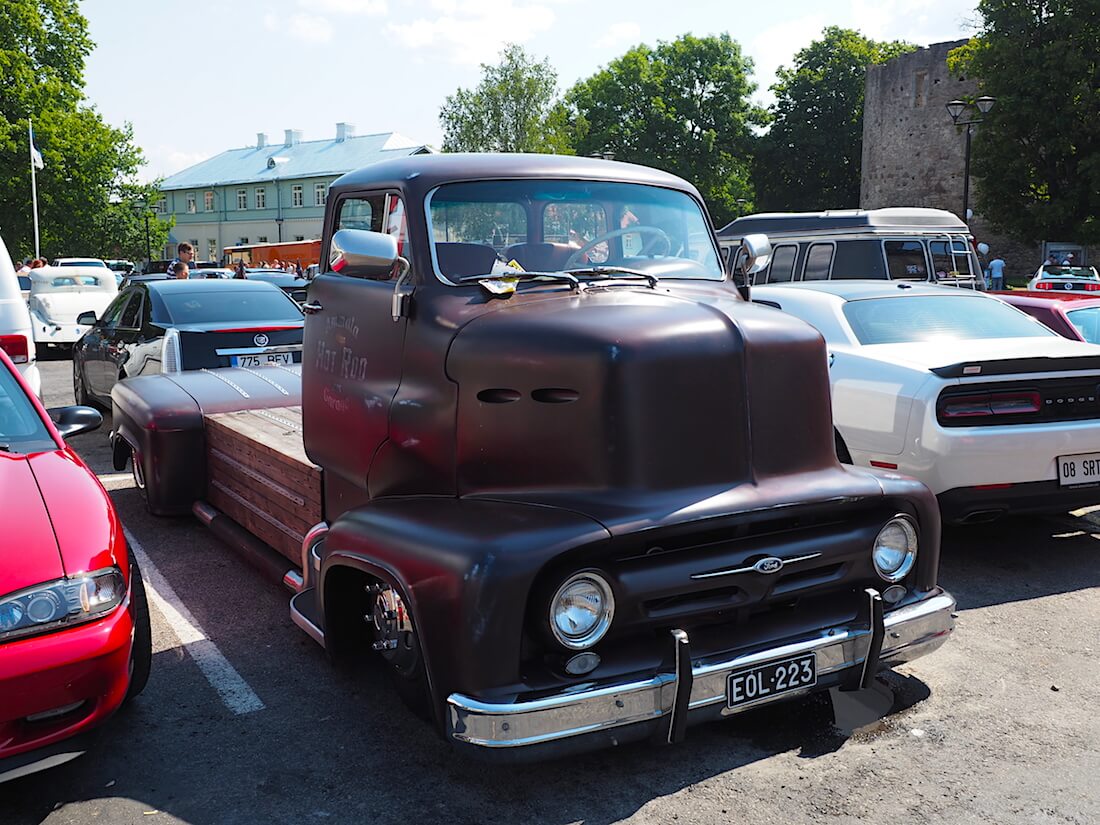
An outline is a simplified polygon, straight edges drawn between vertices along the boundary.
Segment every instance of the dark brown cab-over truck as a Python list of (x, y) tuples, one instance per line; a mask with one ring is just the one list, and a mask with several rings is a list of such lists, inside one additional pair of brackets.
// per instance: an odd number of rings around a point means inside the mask
[[(196, 513), (228, 535), (244, 536), (240, 524), (297, 563), (290, 574), (293, 620), (337, 656), (380, 652), (403, 696), (455, 744), (502, 756), (541, 756), (648, 737), (676, 742), (689, 724), (815, 690), (866, 691), (878, 671), (936, 649), (952, 630), (953, 599), (937, 586), (939, 523), (935, 499), (915, 480), (839, 465), (835, 455), (824, 342), (809, 325), (744, 301), (725, 274), (701, 197), (687, 182), (652, 169), (584, 158), (513, 155), (433, 155), (377, 163), (333, 183), (326, 210), (322, 273), (310, 285), (301, 380), (288, 369), (216, 370), (122, 381), (114, 393), (117, 462), (134, 453), (154, 513)], [(748, 266), (766, 256), (766, 239), (756, 238)]]

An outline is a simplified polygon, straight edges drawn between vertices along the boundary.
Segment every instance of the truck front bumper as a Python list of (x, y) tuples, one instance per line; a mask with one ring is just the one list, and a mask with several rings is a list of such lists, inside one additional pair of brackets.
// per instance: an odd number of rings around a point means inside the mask
[[(448, 735), (454, 742), (483, 751), (537, 751), (537, 758), (657, 736), (673, 741), (684, 725), (724, 717), (746, 709), (832, 687), (866, 681), (865, 676), (927, 654), (940, 646), (954, 629), (955, 599), (940, 588), (920, 600), (876, 615), (863, 626), (823, 628), (817, 636), (761, 650), (724, 656), (690, 660), (690, 671), (685, 665), (647, 678), (610, 684), (594, 684), (527, 701), (489, 702), (454, 693), (447, 700)], [(727, 702), (727, 679), (732, 671), (812, 652), (817, 654), (817, 684), (730, 708)]]

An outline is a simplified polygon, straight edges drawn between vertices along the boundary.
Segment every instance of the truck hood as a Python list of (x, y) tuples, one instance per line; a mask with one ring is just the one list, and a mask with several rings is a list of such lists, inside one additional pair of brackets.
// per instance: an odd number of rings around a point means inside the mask
[(5, 538), (0, 544), (0, 597), (46, 581), (62, 578), (65, 572), (49, 513), (27, 456), (0, 452), (0, 498), (4, 503), (4, 512), (10, 516), (5, 521)]
[(514, 498), (570, 506), (570, 500), (605, 524), (630, 522), (629, 510), (664, 511), (672, 520), (704, 517), (708, 499), (720, 510), (729, 505), (724, 492), (797, 476), (819, 478), (839, 470), (833, 450), (832, 423), (824, 341), (810, 326), (788, 316), (711, 293), (706, 300), (642, 288), (613, 287), (533, 300), (510, 300), (461, 328), (446, 360), (448, 375), (458, 384), (457, 477), (459, 494)]

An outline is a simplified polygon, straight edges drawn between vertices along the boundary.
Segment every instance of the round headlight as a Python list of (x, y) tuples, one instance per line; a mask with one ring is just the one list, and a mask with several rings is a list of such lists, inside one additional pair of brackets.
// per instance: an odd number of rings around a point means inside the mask
[(567, 648), (577, 650), (590, 647), (602, 639), (611, 625), (614, 609), (614, 599), (610, 585), (602, 576), (591, 572), (583, 572), (570, 577), (558, 589), (550, 603), (549, 620), (551, 630), (557, 641)]
[(875, 540), (873, 552), (873, 560), (876, 571), (881, 578), (889, 582), (897, 582), (904, 578), (914, 567), (918, 545), (917, 529), (909, 518), (897, 515), (882, 528)]

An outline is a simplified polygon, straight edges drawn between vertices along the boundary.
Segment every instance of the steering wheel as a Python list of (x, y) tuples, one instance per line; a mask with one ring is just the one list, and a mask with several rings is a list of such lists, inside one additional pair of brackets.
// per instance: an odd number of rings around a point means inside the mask
[(654, 243), (662, 243), (664, 248), (659, 254), (651, 250), (648, 254), (653, 255), (657, 254), (666, 255), (671, 251), (671, 241), (667, 234), (658, 227), (645, 225), (634, 225), (629, 227), (616, 229), (607, 232), (594, 238), (572, 253), (566, 261), (563, 268), (568, 269), (578, 264), (585, 254), (601, 243), (616, 237), (634, 233), (656, 235), (657, 239)]

